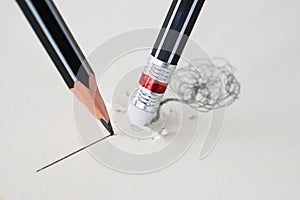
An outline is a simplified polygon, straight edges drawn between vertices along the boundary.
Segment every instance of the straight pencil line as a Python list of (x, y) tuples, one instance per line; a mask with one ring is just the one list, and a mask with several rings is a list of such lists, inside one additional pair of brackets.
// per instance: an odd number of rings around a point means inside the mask
[(45, 166), (40, 169), (36, 170), (36, 174), (37, 173), (46, 169), (66, 159), (86, 149), (106, 139), (114, 135), (109, 135), (107, 136), (106, 136), (92, 143), (77, 150), (57, 160)]

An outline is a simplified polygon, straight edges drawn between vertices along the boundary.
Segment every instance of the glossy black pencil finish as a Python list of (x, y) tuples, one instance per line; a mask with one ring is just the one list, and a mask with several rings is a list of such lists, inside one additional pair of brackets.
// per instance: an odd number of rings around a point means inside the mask
[(161, 30), (156, 41), (153, 49), (151, 55), (166, 63), (177, 65), (178, 62), (194, 26), (201, 10), (204, 4), (205, 0), (173, 0), (164, 22)]
[(93, 73), (83, 54), (71, 33), (56, 7), (54, 3), (50, 0), (16, 0), (29, 22), (45, 48), (66, 83), (69, 88), (73, 88), (75, 82), (78, 80), (82, 83), (87, 87), (89, 87), (88, 80), (89, 75)]
[[(96, 81), (94, 78), (94, 74), (91, 68), (63, 19), (52, 0), (16, 0), (16, 1), (21, 9), (52, 60), (68, 87), (72, 92), (77, 91), (81, 92), (84, 98), (92, 98), (90, 102), (96, 103), (94, 105), (88, 104), (83, 100), (82, 102), (90, 111), (104, 126), (111, 134), (114, 134), (105, 105), (101, 96), (96, 85)], [(73, 93), (78, 99), (78, 92)], [(81, 87), (80, 84), (84, 85), (86, 88)], [(96, 87), (96, 91), (90, 91)], [(93, 93), (92, 96), (88, 94)], [(94, 110), (100, 111), (98, 113)], [(77, 84), (77, 90), (76, 87), (76, 82)]]

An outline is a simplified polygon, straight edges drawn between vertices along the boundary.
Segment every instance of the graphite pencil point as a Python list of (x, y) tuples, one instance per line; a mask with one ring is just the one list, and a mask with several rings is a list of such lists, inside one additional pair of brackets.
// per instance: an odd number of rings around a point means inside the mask
[(109, 119), (108, 124), (104, 119), (100, 119), (101, 122), (104, 127), (109, 131), (111, 135), (114, 135), (114, 132), (110, 121)]

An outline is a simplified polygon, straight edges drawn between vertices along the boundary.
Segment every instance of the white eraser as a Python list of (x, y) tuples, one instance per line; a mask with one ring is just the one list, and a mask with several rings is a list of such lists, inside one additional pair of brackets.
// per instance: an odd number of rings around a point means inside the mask
[(130, 103), (127, 112), (127, 113), (132, 124), (140, 127), (144, 126), (150, 123), (155, 116), (155, 113), (148, 112), (144, 110), (140, 109), (137, 107), (131, 104)]

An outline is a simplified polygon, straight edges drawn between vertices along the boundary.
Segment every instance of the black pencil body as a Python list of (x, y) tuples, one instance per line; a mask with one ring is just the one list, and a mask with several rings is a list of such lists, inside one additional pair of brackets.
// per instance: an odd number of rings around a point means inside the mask
[(156, 41), (153, 49), (151, 55), (166, 63), (177, 65), (181, 55), (191, 33), (197, 19), (205, 1), (206, 0), (173, 0), (172, 4), (166, 17), (161, 30)]
[(82, 83), (88, 88), (88, 77), (92, 71), (85, 59), (83, 54), (71, 33), (54, 4), (51, 0), (16, 0), (26, 17), (48, 53), (61, 75), (69, 88), (73, 88), (75, 82), (78, 80)]
[(107, 110), (102, 97), (99, 91), (95, 77), (93, 72), (87, 61), (67, 26), (53, 2), (50, 0), (16, 0), (19, 6), (23, 12), (46, 50), (51, 58), (62, 77), (70, 90), (89, 110), (104, 126), (112, 135), (114, 133), (112, 128)]

